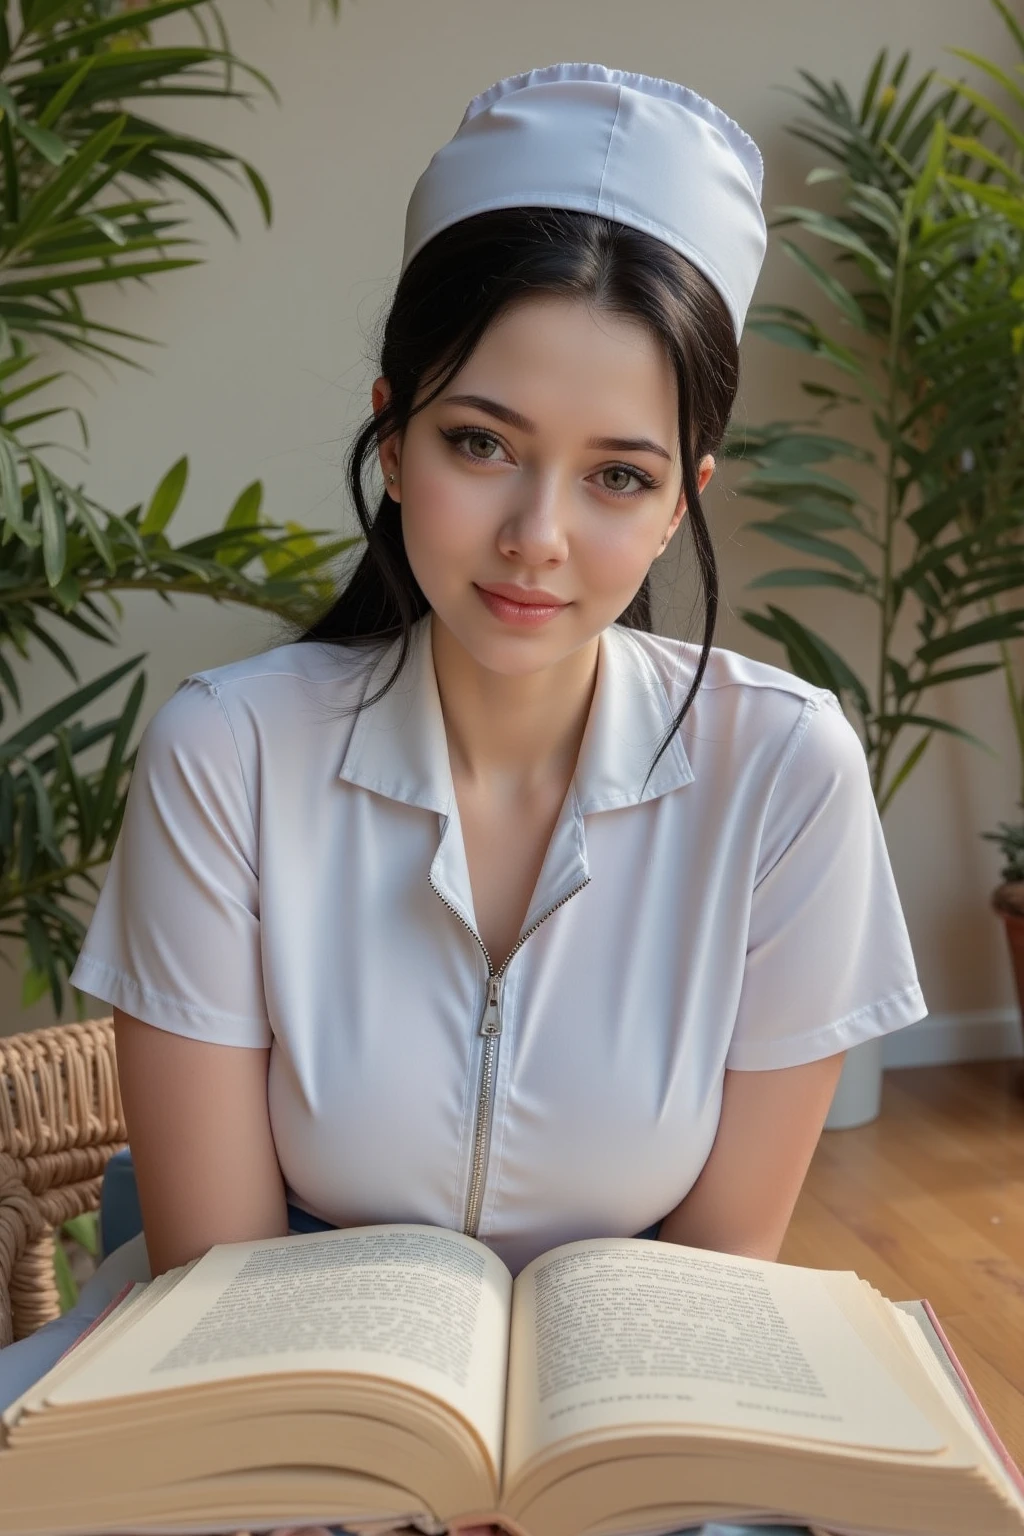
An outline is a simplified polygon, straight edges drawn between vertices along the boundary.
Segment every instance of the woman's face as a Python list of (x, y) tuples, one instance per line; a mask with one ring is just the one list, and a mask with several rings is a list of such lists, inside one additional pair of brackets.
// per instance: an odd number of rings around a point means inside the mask
[[(509, 674), (535, 670), (582, 646), (620, 616), (685, 514), (678, 429), (678, 393), (673, 367), (662, 349), (640, 323), (596, 311), (578, 301), (544, 297), (521, 301), (493, 324), (459, 374), (431, 404), (378, 449), (387, 491), (400, 505), (407, 560), (436, 617), (481, 665)], [(545, 588), (568, 605), (539, 627), (518, 628), (494, 616), (475, 588), (500, 582)], [(484, 398), (526, 419), (514, 424), (481, 405), (455, 401), (466, 394)], [(373, 385), (373, 406), (378, 412), (391, 392), (383, 376)], [(643, 443), (594, 446), (591, 438), (646, 439)], [(710, 454), (699, 468), (701, 492), (715, 468)]]

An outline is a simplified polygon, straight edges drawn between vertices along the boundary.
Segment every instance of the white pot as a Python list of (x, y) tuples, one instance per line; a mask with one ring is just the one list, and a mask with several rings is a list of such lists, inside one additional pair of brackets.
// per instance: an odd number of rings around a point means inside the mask
[(845, 1129), (860, 1126), (877, 1118), (880, 1110), (882, 1079), (882, 1037), (875, 1037), (854, 1047), (847, 1052), (824, 1129)]

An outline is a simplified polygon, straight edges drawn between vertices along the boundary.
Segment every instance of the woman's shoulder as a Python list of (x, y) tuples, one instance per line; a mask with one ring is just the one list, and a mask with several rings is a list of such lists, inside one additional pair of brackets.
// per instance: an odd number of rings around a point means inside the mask
[[(781, 765), (798, 753), (804, 772), (815, 778), (827, 777), (839, 766), (857, 776), (864, 749), (835, 692), (805, 679), (784, 668), (726, 647), (712, 646), (698, 692), (690, 704), (682, 729), (686, 751), (697, 776), (711, 791), (717, 783), (732, 783), (762, 767), (766, 784), (773, 781)], [(660, 635), (631, 630), (632, 659), (639, 658), (638, 672), (647, 676), (644, 686), (650, 689), (652, 673), (664, 690), (665, 721), (679, 716), (691, 690), (702, 648), (698, 644)]]
[[(725, 647), (712, 645), (697, 698), (722, 694), (721, 703), (729, 703), (728, 691), (764, 694), (766, 707), (771, 705), (770, 695), (794, 701), (798, 713), (807, 700), (839, 702), (831, 690), (814, 684), (782, 667)], [(668, 636), (618, 627), (640, 650), (657, 672), (673, 702), (678, 694), (680, 705), (691, 687), (702, 649), (699, 644)]]
[(215, 691), (241, 693), (255, 690), (263, 681), (271, 685), (279, 681), (295, 680), (334, 684), (342, 683), (354, 677), (377, 657), (377, 650), (334, 642), (301, 641), (284, 643), (238, 659), (191, 673), (181, 683), (199, 680)]
[(148, 752), (173, 751), (179, 758), (193, 752), (209, 762), (220, 750), (226, 761), (266, 759), (279, 747), (286, 758), (314, 726), (343, 719), (346, 706), (357, 704), (366, 691), (368, 671), (377, 657), (376, 650), (322, 642), (298, 642), (281, 644), (229, 662), (195, 671), (182, 678), (149, 720), (144, 734)]

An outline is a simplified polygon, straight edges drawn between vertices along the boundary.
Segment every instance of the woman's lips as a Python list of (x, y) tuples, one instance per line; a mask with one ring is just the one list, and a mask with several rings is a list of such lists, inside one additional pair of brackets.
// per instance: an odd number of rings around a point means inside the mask
[(496, 618), (510, 625), (528, 628), (538, 627), (562, 612), (570, 604), (548, 605), (517, 603), (496, 595), (474, 584), (475, 588), (484, 604)]

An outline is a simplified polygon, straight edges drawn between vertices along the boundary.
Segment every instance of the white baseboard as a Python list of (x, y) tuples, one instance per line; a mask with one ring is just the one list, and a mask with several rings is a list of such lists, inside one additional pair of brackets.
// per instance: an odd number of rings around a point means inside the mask
[(973, 1061), (1013, 1059), (1024, 1055), (1020, 1014), (1017, 1008), (981, 1010), (963, 1013), (931, 1014), (926, 1018), (883, 1038), (883, 1069)]

